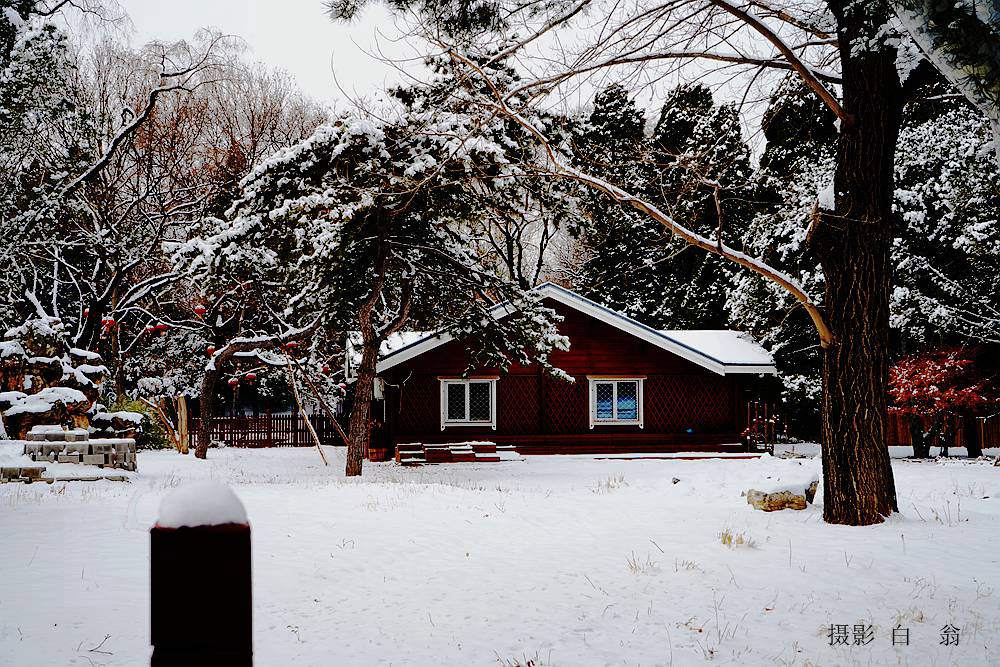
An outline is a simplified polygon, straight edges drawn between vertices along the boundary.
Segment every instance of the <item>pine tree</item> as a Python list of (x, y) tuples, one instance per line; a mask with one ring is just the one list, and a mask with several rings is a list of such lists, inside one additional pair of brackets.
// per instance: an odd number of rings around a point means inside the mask
[(968, 102), (954, 98), (952, 88), (936, 76), (920, 90), (920, 96), (904, 108), (904, 119), (895, 160), (896, 184), (894, 210), (903, 223), (893, 246), (895, 284), (892, 296), (892, 323), (899, 352), (914, 352), (931, 345), (1000, 342), (1000, 169), (989, 148), (993, 139), (987, 118)]
[[(749, 153), (742, 139), (738, 118), (732, 106), (715, 106), (710, 91), (704, 86), (677, 87), (666, 99), (652, 137), (645, 136), (643, 114), (621, 86), (613, 86), (601, 91), (577, 141), (578, 164), (629, 191), (643, 193), (686, 226), (713, 238), (718, 233), (721, 209), (723, 234), (727, 239), (747, 215), (745, 186), (750, 174)], [(727, 323), (723, 307), (728, 270), (721, 262), (670, 238), (656, 222), (638, 212), (623, 207), (599, 193), (587, 195), (588, 218), (580, 239), (584, 258), (573, 277), (582, 292), (653, 326), (664, 328), (721, 328)]]
[[(428, 328), (470, 341), (471, 364), (505, 368), (514, 362), (546, 361), (550, 349), (567, 344), (554, 328), (554, 314), (513, 279), (493, 272), (469, 233), (470, 221), (488, 216), (490, 209), (511, 205), (503, 200), (484, 201), (493, 180), (506, 180), (522, 152), (508, 122), (484, 128), (465, 99), (451, 97), (452, 84), (446, 80), (428, 90), (396, 91), (403, 104), (386, 121), (357, 113), (343, 115), (302, 142), (278, 154), (256, 168), (244, 182), (241, 195), (224, 220), (207, 220), (205, 233), (179, 249), (180, 261), (207, 281), (224, 282), (235, 278), (258, 286), (262, 311), (270, 314), (268, 334), (260, 341), (270, 343), (292, 331), (322, 330), (344, 336), (356, 329), (362, 342), (350, 418), (347, 475), (359, 475), (371, 433), (369, 414), (379, 350), (384, 339), (415, 321)], [(494, 317), (502, 301), (514, 306), (506, 317)], [(208, 432), (199, 436), (198, 456), (205, 456)], [(459, 142), (453, 138), (474, 136), (476, 140)], [(239, 345), (255, 346), (252, 337)]]
[[(818, 194), (831, 187), (836, 133), (833, 114), (798, 79), (786, 79), (773, 92), (761, 123), (766, 145), (753, 179), (752, 199), (755, 213), (743, 231), (743, 241), (748, 252), (791, 274), (813, 294), (823, 293), (822, 274), (814, 258), (805, 250), (806, 238)], [(774, 354), (784, 388), (785, 406), (801, 435), (816, 435), (821, 387), (819, 375), (820, 353), (809, 318), (788, 294), (771, 283), (746, 272), (735, 272), (726, 304), (732, 326), (751, 333)]]
[[(743, 139), (738, 115), (733, 105), (715, 105), (710, 91), (704, 84), (679, 86), (668, 94), (652, 137), (657, 173), (651, 194), (681, 224), (707, 237), (723, 239), (732, 245), (733, 233), (744, 227), (749, 213), (747, 187), (751, 172), (749, 151)], [(724, 308), (726, 289), (732, 270), (717, 258), (696, 251), (683, 243), (673, 242), (662, 251), (671, 258), (663, 262), (665, 314), (669, 314), (663, 324), (672, 328), (723, 328), (728, 320)]]
[[(568, 276), (582, 294), (634, 317), (641, 317), (652, 325), (658, 322), (663, 305), (658, 264), (663, 235), (659, 226), (638, 213), (621, 206), (599, 193), (588, 192), (582, 197), (586, 218), (579, 231), (578, 262)], [(645, 130), (645, 116), (621, 85), (614, 85), (598, 92), (591, 115), (576, 129), (574, 152), (577, 165), (633, 190), (645, 191), (654, 177)]]

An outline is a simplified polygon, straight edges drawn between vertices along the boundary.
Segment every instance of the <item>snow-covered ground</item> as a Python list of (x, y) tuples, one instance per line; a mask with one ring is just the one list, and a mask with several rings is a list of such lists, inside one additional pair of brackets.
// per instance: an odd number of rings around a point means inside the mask
[[(823, 525), (820, 507), (766, 514), (751, 509), (740, 495), (744, 489), (808, 477), (819, 469), (817, 460), (595, 460), (584, 457), (536, 457), (517, 462), (402, 468), (392, 464), (368, 464), (361, 480), (344, 480), (341, 451), (327, 450), (332, 466), (324, 469), (315, 449), (213, 450), (207, 463), (170, 452), (143, 453), (131, 483), (92, 482), (0, 486), (0, 665), (137, 665), (149, 661), (148, 531), (163, 495), (183, 481), (211, 478), (230, 483), (245, 505), (253, 528), (255, 654), (259, 665), (685, 665), (706, 662), (746, 665), (1000, 665), (1000, 468), (962, 460), (894, 463), (901, 513), (879, 527), (855, 528)], [(828, 646), (829, 625), (846, 625), (852, 643), (854, 624), (871, 625), (875, 637), (868, 645)], [(959, 627), (959, 646), (940, 645), (944, 625)], [(909, 630), (910, 646), (893, 646), (891, 632), (898, 625)], [(190, 554), (206, 567), (226, 567), (210, 554)], [(745, 544), (727, 547), (721, 533), (744, 537)], [(192, 607), (189, 623), (209, 622)]]

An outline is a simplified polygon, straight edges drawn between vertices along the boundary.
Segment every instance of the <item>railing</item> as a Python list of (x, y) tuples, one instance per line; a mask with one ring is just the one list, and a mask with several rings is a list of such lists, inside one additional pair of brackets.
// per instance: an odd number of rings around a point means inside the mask
[[(224, 442), (227, 446), (253, 448), (280, 447), (303, 447), (316, 445), (305, 422), (308, 417), (322, 445), (339, 446), (344, 444), (330, 418), (319, 414), (305, 415), (297, 413), (264, 414), (259, 416), (222, 416), (212, 418), (211, 440)], [(191, 418), (189, 430), (191, 447), (195, 446), (202, 421), (198, 418)]]
[(778, 413), (777, 404), (760, 401), (751, 401), (746, 404), (746, 426), (742, 434), (742, 440), (746, 443), (749, 450), (773, 453), (775, 444), (782, 439), (787, 440), (788, 435), (786, 422)]

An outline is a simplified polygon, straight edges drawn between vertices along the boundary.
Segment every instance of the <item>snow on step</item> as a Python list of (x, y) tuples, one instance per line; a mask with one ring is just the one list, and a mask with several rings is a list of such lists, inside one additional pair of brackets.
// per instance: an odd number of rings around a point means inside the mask
[(505, 460), (521, 460), (512, 445), (503, 445), (499, 446), (495, 443), (487, 441), (468, 441), (455, 443), (409, 443), (397, 445), (396, 450), (396, 459), (400, 464), (412, 466), (430, 463), (487, 462), (497, 462)]

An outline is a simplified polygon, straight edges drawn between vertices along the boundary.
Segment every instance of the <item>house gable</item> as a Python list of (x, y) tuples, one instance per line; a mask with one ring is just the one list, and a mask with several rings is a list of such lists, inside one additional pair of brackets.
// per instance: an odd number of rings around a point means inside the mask
[[(683, 332), (685, 336), (674, 335), (682, 332), (665, 332), (654, 329), (559, 286), (548, 282), (534, 289), (546, 299), (563, 307), (559, 311), (570, 309), (608, 326), (615, 330), (679, 357), (719, 375), (747, 373), (776, 373), (773, 361), (759, 345), (734, 332)], [(381, 373), (405, 362), (427, 353), (453, 340), (449, 334), (427, 335), (380, 358), (377, 371)], [(496, 317), (502, 317), (507, 311), (503, 305), (495, 309)], [(727, 335), (729, 346), (724, 356), (719, 354), (720, 346), (727, 346)], [(582, 341), (577, 337), (570, 336), (571, 347)], [(553, 354), (552, 363), (562, 368)]]

